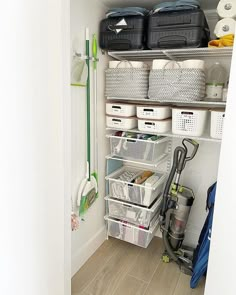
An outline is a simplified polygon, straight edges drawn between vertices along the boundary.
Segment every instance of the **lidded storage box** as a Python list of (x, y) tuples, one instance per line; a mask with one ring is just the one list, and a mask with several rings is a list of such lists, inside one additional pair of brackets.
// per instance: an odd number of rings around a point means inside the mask
[(132, 129), (136, 128), (138, 124), (137, 122), (137, 118), (135, 117), (119, 117), (111, 116), (107, 115), (106, 118), (106, 123), (107, 127), (113, 128), (117, 128), (125, 130), (128, 129)]
[(136, 114), (136, 106), (131, 104), (119, 103), (106, 103), (106, 113), (107, 115), (118, 116), (126, 117), (135, 116)]
[(220, 139), (222, 138), (223, 128), (225, 116), (225, 109), (213, 109), (215, 110), (211, 110), (211, 121), (210, 136), (213, 138)]
[(143, 106), (137, 106), (137, 116), (138, 118), (151, 119), (162, 120), (171, 117), (171, 110), (169, 106), (152, 106), (147, 105)]
[(141, 131), (147, 132), (148, 131), (159, 133), (164, 133), (169, 131), (170, 129), (171, 131), (171, 118), (167, 119), (161, 120), (142, 119), (139, 119), (138, 122), (138, 129)]
[[(168, 154), (169, 139), (165, 137), (161, 137), (142, 134), (136, 134), (128, 133), (123, 136), (110, 135), (106, 136), (110, 139), (110, 145), (111, 155), (114, 156), (129, 160), (135, 160), (141, 162), (150, 163), (156, 163)], [(142, 137), (144, 139), (138, 139)]]
[(200, 136), (204, 133), (206, 126), (208, 114), (208, 110), (199, 108), (173, 108), (172, 111), (172, 131), (174, 134), (192, 136)]

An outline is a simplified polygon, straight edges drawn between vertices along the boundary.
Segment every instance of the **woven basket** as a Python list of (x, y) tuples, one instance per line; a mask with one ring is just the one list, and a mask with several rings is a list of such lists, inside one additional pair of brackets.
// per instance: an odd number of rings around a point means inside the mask
[(129, 98), (146, 99), (148, 94), (148, 88), (149, 70), (145, 69), (131, 68), (116, 68), (114, 69), (109, 69), (105, 71), (106, 80), (105, 95), (108, 97)]
[(197, 69), (162, 69), (158, 70), (151, 70), (149, 78), (149, 86), (148, 97), (151, 99), (161, 101), (199, 101), (203, 99), (205, 95), (205, 86), (206, 80), (204, 71)]

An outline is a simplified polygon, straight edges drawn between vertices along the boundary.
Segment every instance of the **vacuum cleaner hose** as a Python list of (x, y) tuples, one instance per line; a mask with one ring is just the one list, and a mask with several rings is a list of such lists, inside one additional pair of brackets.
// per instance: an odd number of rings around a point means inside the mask
[(168, 254), (172, 260), (176, 262), (176, 263), (180, 265), (181, 263), (176, 255), (172, 249), (168, 240), (168, 233), (165, 229), (163, 232), (163, 240), (165, 248)]
[(181, 147), (177, 147), (174, 152), (173, 158), (173, 162), (171, 170), (167, 181), (165, 187), (163, 194), (163, 201), (162, 208), (160, 214), (164, 219), (165, 215), (165, 214), (168, 209), (167, 206), (168, 197), (171, 185), (178, 165), (179, 159), (184, 152), (185, 154), (185, 150)]

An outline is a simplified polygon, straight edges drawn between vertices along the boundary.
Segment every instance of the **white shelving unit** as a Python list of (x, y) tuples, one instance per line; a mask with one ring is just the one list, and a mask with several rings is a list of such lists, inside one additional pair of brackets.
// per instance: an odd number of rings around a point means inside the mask
[[(194, 48), (192, 49), (182, 49), (160, 50), (124, 51), (118, 51), (108, 52), (109, 56), (117, 60), (136, 60), (145, 61), (150, 64), (153, 59), (161, 59), (165, 58), (173, 60), (196, 59), (204, 59), (209, 67), (215, 60), (219, 60), (228, 70), (230, 67), (230, 62), (232, 55), (232, 48)], [(179, 101), (175, 100), (167, 101), (159, 101), (146, 98), (140, 99), (135, 99), (131, 97), (107, 97), (107, 102), (115, 101), (116, 102), (128, 102), (136, 104), (149, 105), (163, 105), (192, 107), (196, 107), (208, 109), (217, 108), (226, 108), (226, 102), (198, 101)], [(167, 171), (169, 171), (171, 160), (170, 153), (166, 153), (161, 160), (156, 163), (141, 163), (138, 161), (132, 161), (112, 155), (106, 156), (107, 163), (110, 161), (111, 163), (106, 165), (109, 169), (106, 170), (117, 169), (127, 165), (138, 166), (141, 164), (148, 169), (158, 169), (167, 163)], [(170, 146), (174, 148), (176, 141), (173, 139), (182, 139), (186, 137), (185, 135), (177, 135), (172, 133), (172, 131), (160, 134), (150, 131), (142, 132), (136, 128), (134, 129), (122, 129), (122, 131), (137, 133), (143, 133), (168, 137), (170, 139)], [(208, 127), (203, 135), (195, 137), (187, 136), (197, 141), (208, 143), (213, 143), (213, 146), (215, 153), (220, 149), (221, 139), (211, 138), (209, 129)], [(209, 157), (210, 174), (214, 169), (214, 165), (217, 165), (213, 154), (212, 161)], [(121, 129), (113, 127), (114, 128), (106, 128), (107, 134), (112, 134), (116, 131), (121, 131)], [(203, 153), (201, 158), (204, 158), (204, 152), (208, 151), (208, 144), (203, 144), (202, 149)], [(192, 185), (192, 180), (188, 180), (188, 175), (184, 176), (188, 183), (194, 187), (195, 181)], [(201, 192), (197, 192), (198, 196), (203, 195), (206, 189), (205, 187)], [(194, 168), (189, 169), (198, 169), (198, 163), (194, 162)], [(195, 222), (198, 218), (193, 214), (192, 220)], [(200, 208), (200, 204), (196, 204), (197, 210)], [(191, 239), (193, 235), (191, 232)]]

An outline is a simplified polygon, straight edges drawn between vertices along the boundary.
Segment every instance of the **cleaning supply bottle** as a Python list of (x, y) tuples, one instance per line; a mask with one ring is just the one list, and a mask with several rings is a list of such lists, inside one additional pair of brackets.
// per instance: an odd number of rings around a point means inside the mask
[(222, 94), (227, 74), (224, 68), (219, 62), (215, 62), (209, 69), (207, 74), (206, 93), (206, 100), (218, 101), (222, 100)]

